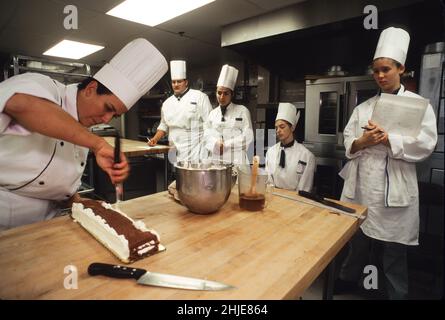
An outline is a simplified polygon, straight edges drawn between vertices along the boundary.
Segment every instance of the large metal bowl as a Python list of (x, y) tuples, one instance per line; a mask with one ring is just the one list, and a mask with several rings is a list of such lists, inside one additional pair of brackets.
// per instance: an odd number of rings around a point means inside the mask
[(201, 214), (208, 214), (218, 211), (226, 202), (236, 181), (236, 177), (233, 173), (233, 165), (221, 162), (210, 161), (199, 163), (179, 162), (175, 165), (176, 169), (176, 187), (178, 192), (178, 196), (180, 200), (191, 212)]

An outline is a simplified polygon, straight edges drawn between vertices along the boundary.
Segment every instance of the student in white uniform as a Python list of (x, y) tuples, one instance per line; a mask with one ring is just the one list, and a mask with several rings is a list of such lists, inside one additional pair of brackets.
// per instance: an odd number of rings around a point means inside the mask
[[(340, 278), (336, 284), (336, 291), (341, 292), (354, 286), (363, 274), (363, 268), (367, 263), (370, 247), (381, 247), (382, 251), (377, 258), (382, 262), (386, 288), (389, 299), (406, 299), (408, 293), (407, 246), (414, 246), (419, 244), (419, 199), (416, 172), (416, 163), (426, 159), (434, 150), (437, 140), (436, 117), (430, 104), (428, 106), (422, 121), (420, 132), (416, 138), (389, 133), (387, 128), (383, 128), (370, 120), (373, 109), (379, 98), (379, 94), (356, 107), (344, 131), (344, 141), (348, 162), (340, 174), (345, 181), (341, 200), (362, 204), (368, 208), (368, 214), (359, 231), (350, 243), (350, 251), (341, 269)], [(406, 90), (400, 82), (400, 77), (403, 72), (410, 39), (409, 34), (403, 29), (390, 27), (382, 31), (373, 60), (374, 78), (383, 93), (416, 98), (420, 96)]]
[(220, 160), (232, 163), (236, 165), (240, 165), (249, 163), (247, 152), (249, 146), (253, 141), (253, 133), (250, 112), (245, 106), (236, 104), (232, 102), (233, 95), (238, 73), (237, 69), (228, 65), (223, 65), (217, 84), (216, 93), (219, 106), (211, 111), (208, 121), (205, 126), (205, 145), (213, 160)]
[(294, 139), (294, 131), (298, 122), (300, 113), (296, 114), (296, 107), (290, 103), (280, 103), (275, 122), (275, 128), (277, 136), (280, 142), (269, 148), (266, 154), (266, 170), (273, 180), (275, 187), (297, 191), (301, 190), (310, 192), (313, 185), (313, 179), (316, 165), (315, 156), (305, 147)]
[(190, 89), (186, 73), (186, 62), (182, 60), (172, 60), (170, 63), (171, 77), (171, 81), (174, 94), (164, 102), (161, 111), (161, 122), (154, 137), (147, 143), (151, 146), (156, 145), (159, 140), (167, 134), (169, 138), (170, 143), (176, 147), (176, 161), (185, 161), (198, 162), (203, 159), (207, 159), (207, 153), (203, 145), (203, 139), (204, 125), (212, 108), (209, 98), (206, 94), (198, 90)]
[(125, 156), (121, 154), (122, 163), (114, 164), (114, 149), (102, 138), (89, 132), (87, 128), (96, 124), (109, 122), (112, 117), (122, 115), (166, 73), (168, 67), (164, 57), (151, 43), (144, 39), (136, 39), (129, 43), (92, 77), (79, 84), (65, 85), (41, 74), (30, 73), (14, 76), (0, 83), (0, 229), (6, 229), (52, 218), (60, 212), (59, 204), (68, 200), (75, 194), (81, 182), (81, 177), (86, 164), (88, 149), (94, 152), (98, 165), (108, 174), (113, 183), (121, 182), (128, 176), (129, 168)]

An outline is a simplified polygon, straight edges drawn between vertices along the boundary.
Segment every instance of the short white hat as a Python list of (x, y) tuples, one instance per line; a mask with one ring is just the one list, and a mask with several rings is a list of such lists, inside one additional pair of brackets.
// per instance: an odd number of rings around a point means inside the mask
[(222, 68), (217, 83), (217, 87), (221, 86), (227, 88), (231, 89), (232, 91), (234, 90), (238, 74), (238, 70), (235, 68), (226, 64)]
[(284, 120), (288, 122), (292, 125), (292, 130), (294, 130), (298, 122), (300, 116), (300, 112), (298, 112), (297, 114), (295, 105), (294, 105), (290, 103), (279, 103), (277, 116), (275, 121), (280, 120)]
[(178, 80), (187, 79), (186, 74), (186, 61), (180, 60), (173, 60), (171, 61), (170, 62), (170, 66), (171, 80)]
[(166, 60), (162, 54), (148, 41), (142, 38), (138, 38), (130, 42), (113, 57), (110, 62), (106, 64), (95, 74), (93, 78), (99, 81), (121, 100), (128, 110), (147, 92), (157, 83), (168, 70), (168, 65)]
[(404, 65), (406, 60), (410, 39), (408, 32), (400, 28), (390, 27), (385, 29), (381, 32), (373, 60), (384, 57), (386, 58), (390, 58)]

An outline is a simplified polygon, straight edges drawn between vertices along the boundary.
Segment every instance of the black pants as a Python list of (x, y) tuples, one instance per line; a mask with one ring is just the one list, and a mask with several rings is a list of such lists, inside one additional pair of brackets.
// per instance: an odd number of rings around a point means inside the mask
[(407, 299), (408, 293), (407, 249), (407, 246), (399, 243), (382, 241), (371, 238), (365, 235), (360, 228), (349, 243), (349, 253), (342, 265), (339, 276), (341, 280), (352, 281), (358, 281), (367, 275), (363, 273), (364, 267), (368, 264), (372, 264), (378, 267), (379, 273), (383, 270), (384, 278), (384, 282), (389, 299), (399, 300), (400, 299)]

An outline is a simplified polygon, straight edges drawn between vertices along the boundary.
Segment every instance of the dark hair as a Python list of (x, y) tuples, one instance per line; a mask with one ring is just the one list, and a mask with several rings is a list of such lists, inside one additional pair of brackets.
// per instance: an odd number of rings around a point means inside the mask
[(82, 90), (86, 88), (90, 82), (95, 81), (98, 83), (97, 91), (96, 91), (98, 95), (108, 94), (112, 94), (112, 92), (100, 82), (92, 77), (89, 77), (85, 79), (77, 85), (78, 89), (78, 90)]
[(278, 119), (275, 121), (281, 120), (285, 122), (290, 128), (292, 128), (292, 124), (288, 121), (284, 119)]
[(375, 58), (377, 59), (373, 60), (373, 64), (375, 60), (376, 62), (377, 60), (385, 58), (390, 60), (394, 63), (392, 64), (395, 64), (397, 68), (399, 68), (403, 65), (402, 64), (395, 60), (391, 58), (382, 57), (378, 57), (380, 58)]

